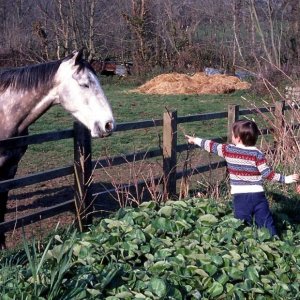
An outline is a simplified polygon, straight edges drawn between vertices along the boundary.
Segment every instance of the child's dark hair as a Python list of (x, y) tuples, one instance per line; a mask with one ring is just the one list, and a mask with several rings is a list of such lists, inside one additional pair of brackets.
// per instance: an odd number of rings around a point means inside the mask
[(259, 134), (259, 130), (255, 122), (248, 120), (239, 120), (234, 123), (232, 128), (234, 137), (239, 137), (244, 145), (247, 146), (253, 146), (256, 144)]

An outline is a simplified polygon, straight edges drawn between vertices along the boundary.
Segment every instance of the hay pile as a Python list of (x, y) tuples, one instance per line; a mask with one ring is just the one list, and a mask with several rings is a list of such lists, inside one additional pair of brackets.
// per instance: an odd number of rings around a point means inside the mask
[(148, 94), (162, 94), (166, 95), (175, 94), (220, 94), (229, 93), (233, 92), (237, 90), (246, 89), (250, 88), (250, 84), (246, 82), (242, 82), (241, 80), (234, 76), (222, 75), (215, 75), (209, 76), (204, 73), (197, 73), (191, 76), (185, 74), (173, 73), (168, 74), (163, 74), (158, 76), (147, 82), (143, 85), (133, 91)]

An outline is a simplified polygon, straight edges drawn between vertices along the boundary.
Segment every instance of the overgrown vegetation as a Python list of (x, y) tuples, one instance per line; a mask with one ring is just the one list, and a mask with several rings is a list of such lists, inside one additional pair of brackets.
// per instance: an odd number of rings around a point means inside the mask
[(272, 239), (266, 230), (245, 226), (232, 216), (232, 210), (229, 203), (217, 204), (214, 200), (194, 198), (184, 201), (168, 201), (161, 206), (154, 202), (147, 202), (136, 208), (121, 209), (110, 218), (103, 219), (92, 227), (89, 232), (82, 234), (69, 233), (65, 235), (56, 235), (39, 250), (36, 245), (29, 246), (24, 240), (25, 251), (1, 259), (0, 286), (1, 299), (125, 299), (295, 299), (299, 298), (299, 268), (300, 252), (298, 226), (294, 226), (287, 221), (282, 221), (282, 239)]

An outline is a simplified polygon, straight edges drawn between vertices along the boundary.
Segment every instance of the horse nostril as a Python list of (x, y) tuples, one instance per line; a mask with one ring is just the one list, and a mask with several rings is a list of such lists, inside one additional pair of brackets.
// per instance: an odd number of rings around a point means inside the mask
[(106, 123), (105, 128), (106, 133), (111, 133), (114, 129), (114, 123), (111, 121), (110, 121)]

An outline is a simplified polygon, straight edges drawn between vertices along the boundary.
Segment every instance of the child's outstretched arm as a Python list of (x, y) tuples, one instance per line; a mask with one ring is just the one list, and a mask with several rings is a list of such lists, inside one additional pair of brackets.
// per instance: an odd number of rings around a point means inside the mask
[(202, 148), (203, 148), (202, 143), (202, 141), (205, 141), (201, 138), (188, 135), (185, 135), (186, 140), (187, 138), (188, 143), (197, 145)]
[(195, 144), (195, 140), (196, 138), (192, 136), (186, 135), (185, 136), (186, 140), (187, 138), (188, 143), (193, 144)]
[(270, 181), (274, 181), (282, 183), (289, 184), (297, 182), (300, 179), (299, 174), (294, 174), (287, 176), (281, 175), (283, 174), (276, 173), (269, 167), (265, 158), (264, 154), (261, 153), (261, 154), (258, 161), (257, 160), (257, 165), (258, 169), (262, 176), (264, 178)]
[(218, 156), (223, 157), (224, 157), (224, 150), (226, 145), (224, 144), (217, 143), (211, 140), (203, 139), (198, 137), (194, 137), (189, 135), (185, 135), (185, 137), (190, 144), (194, 144), (207, 151), (211, 153), (217, 154)]

